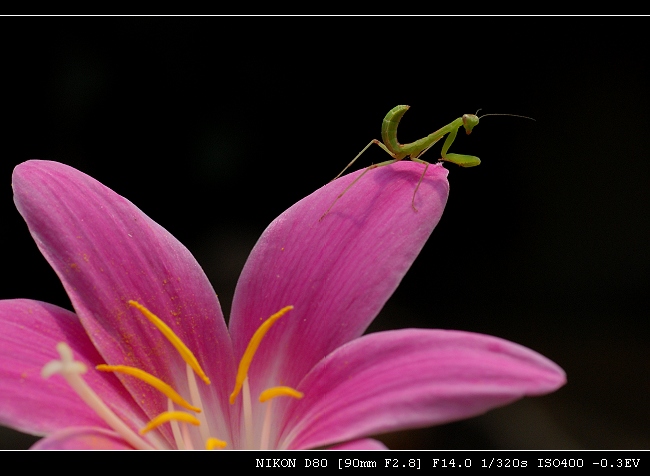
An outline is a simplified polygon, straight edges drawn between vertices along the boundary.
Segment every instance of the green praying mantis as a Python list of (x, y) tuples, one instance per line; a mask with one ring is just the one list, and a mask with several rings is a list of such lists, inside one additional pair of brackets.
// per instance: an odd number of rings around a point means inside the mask
[[(473, 167), (480, 164), (480, 159), (476, 156), (448, 153), (450, 147), (456, 138), (458, 130), (463, 126), (468, 136), (479, 122), (479, 117), (475, 114), (465, 114), (431, 134), (423, 138), (408, 144), (400, 144), (397, 138), (397, 128), (402, 117), (411, 106), (399, 105), (389, 111), (383, 120), (381, 133), (382, 141), (374, 139), (366, 146), (360, 152), (333, 180), (339, 178), (373, 143), (379, 146), (392, 157), (392, 159), (369, 166), (351, 183), (341, 192), (320, 219), (321, 220), (327, 215), (337, 201), (357, 182), (370, 170), (389, 165), (408, 157), (413, 161), (426, 165), (413, 193), (412, 208), (417, 212), (414, 202), (417, 191), (425, 175), (430, 163), (419, 158), (443, 137), (447, 136), (442, 148), (440, 160), (454, 163), (462, 167)], [(533, 118), (512, 114), (486, 114), (480, 117), (503, 115), (518, 117), (534, 120)]]

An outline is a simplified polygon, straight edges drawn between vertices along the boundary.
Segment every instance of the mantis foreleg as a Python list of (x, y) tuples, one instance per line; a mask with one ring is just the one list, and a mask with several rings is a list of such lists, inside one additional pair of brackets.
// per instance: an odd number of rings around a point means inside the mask
[(480, 164), (480, 159), (477, 157), (469, 155), (456, 154), (450, 153), (446, 153), (454, 141), (457, 135), (458, 128), (451, 130), (448, 134), (445, 141), (441, 152), (442, 160), (451, 162), (463, 167), (471, 167), (476, 166)]

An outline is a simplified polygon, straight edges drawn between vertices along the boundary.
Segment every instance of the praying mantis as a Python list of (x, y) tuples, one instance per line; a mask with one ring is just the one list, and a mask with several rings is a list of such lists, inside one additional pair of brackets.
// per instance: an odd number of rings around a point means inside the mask
[[(458, 130), (463, 126), (468, 136), (479, 122), (479, 117), (475, 114), (465, 114), (445, 126), (423, 138), (408, 144), (400, 144), (397, 138), (397, 128), (402, 117), (411, 106), (399, 105), (390, 110), (383, 119), (381, 135), (382, 141), (374, 139), (365, 147), (361, 151), (333, 180), (338, 178), (373, 144), (380, 146), (393, 159), (371, 165), (341, 192), (320, 219), (321, 220), (327, 215), (337, 201), (358, 181), (370, 170), (389, 165), (408, 157), (413, 161), (426, 165), (413, 194), (411, 207), (417, 212), (414, 202), (417, 191), (425, 175), (430, 163), (419, 158), (443, 137), (447, 136), (442, 148), (440, 160), (454, 163), (462, 167), (473, 167), (480, 164), (480, 159), (476, 156), (448, 153), (450, 147), (456, 138)], [(511, 114), (486, 114), (480, 117), (495, 115), (506, 115), (534, 120), (533, 118)]]

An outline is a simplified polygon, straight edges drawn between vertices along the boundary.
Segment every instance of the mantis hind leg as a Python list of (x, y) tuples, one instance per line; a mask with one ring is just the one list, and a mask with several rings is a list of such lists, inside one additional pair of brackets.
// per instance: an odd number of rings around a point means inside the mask
[[(395, 159), (368, 166), (354, 181), (353, 181), (340, 193), (321, 217), (319, 220), (320, 221), (326, 216), (338, 200), (354, 185), (369, 171), (376, 168), (386, 166), (392, 164), (402, 159)], [(384, 145), (380, 143), (380, 145)]]
[(419, 158), (425, 153), (436, 143), (441, 139), (439, 138), (429, 145), (423, 150), (415, 157), (411, 157), (411, 160), (415, 162), (425, 164), (424, 170), (417, 184), (413, 194), (412, 201), (412, 207), (416, 213), (418, 211), (414, 204), (415, 197), (421, 183), (427, 171), (430, 163)]
[(395, 159), (395, 155), (381, 142), (379, 140), (373, 139), (368, 145), (364, 147), (350, 163), (331, 181), (333, 181), (340, 177), (348, 168), (352, 166), (355, 162), (372, 144), (376, 144), (379, 146), (390, 155)]
[(412, 207), (416, 213), (418, 211), (414, 204), (415, 197), (421, 183), (427, 171), (430, 164), (429, 162), (424, 161), (417, 158), (412, 158), (413, 161), (420, 163), (425, 164), (425, 167), (423, 172), (417, 184), (413, 194), (412, 201)]

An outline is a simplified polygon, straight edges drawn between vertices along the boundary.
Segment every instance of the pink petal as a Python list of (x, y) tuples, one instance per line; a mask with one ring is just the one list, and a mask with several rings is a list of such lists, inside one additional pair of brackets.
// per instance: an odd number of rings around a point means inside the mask
[(0, 424), (12, 427), (24, 432), (43, 435), (71, 426), (93, 426), (106, 427), (105, 423), (83, 402), (60, 375), (54, 375), (45, 380), (41, 375), (42, 366), (51, 361), (60, 359), (55, 347), (58, 342), (65, 341), (71, 346), (75, 359), (85, 364), (89, 370), (83, 378), (94, 390), (123, 420), (131, 423), (134, 430), (141, 428), (148, 420), (119, 381), (114, 375), (93, 371), (94, 366), (103, 362), (80, 323), (76, 315), (59, 307), (37, 301), (17, 299), (0, 301), (0, 386), (2, 390), (0, 401)]
[[(137, 301), (165, 321), (194, 353), (208, 375), (212, 377), (212, 386), (199, 385), (207, 399), (223, 403), (222, 407), (227, 410), (226, 398), (234, 377), (235, 366), (230, 340), (216, 295), (201, 268), (187, 249), (164, 229), (148, 217), (130, 202), (87, 175), (60, 163), (44, 161), (28, 161), (16, 167), (13, 176), (15, 202), (39, 248), (60, 278), (84, 327), (107, 363), (136, 366), (175, 386), (178, 391), (188, 395), (184, 363), (170, 344), (138, 311), (127, 304), (129, 300)], [(132, 378), (120, 377), (147, 414), (152, 416), (166, 409), (166, 397), (147, 385)], [(133, 177), (139, 181), (147, 178)]]
[(287, 305), (294, 305), (294, 310), (279, 320), (262, 343), (249, 371), (253, 395), (270, 385), (295, 385), (320, 359), (339, 346), (362, 334), (394, 291), (413, 262), (441, 217), (448, 195), (447, 169), (432, 163), (416, 195), (417, 213), (411, 206), (413, 194), (424, 169), (424, 165), (405, 161), (370, 171), (336, 202), (327, 216), (318, 221), (334, 200), (362, 171), (347, 175), (323, 187), (291, 207), (270, 224), (254, 248), (240, 277), (234, 297), (230, 327), (236, 357), (240, 358), (250, 338), (263, 320)]
[(340, 444), (329, 448), (331, 450), (387, 450), (389, 449), (381, 442), (377, 440), (369, 438), (366, 438)]
[(80, 428), (71, 428), (63, 430), (37, 442), (31, 449), (36, 450), (131, 450), (132, 448), (114, 432), (101, 428), (84, 427)]
[(336, 350), (316, 366), (297, 387), (305, 394), (303, 400), (293, 400), (286, 421), (283, 447), (296, 448), (316, 447), (379, 433), (444, 423), (474, 416), (528, 395), (540, 395), (554, 391), (565, 383), (565, 374), (556, 364), (527, 348), (495, 337), (458, 331), (406, 329), (372, 334), (360, 338)]

